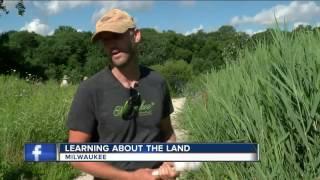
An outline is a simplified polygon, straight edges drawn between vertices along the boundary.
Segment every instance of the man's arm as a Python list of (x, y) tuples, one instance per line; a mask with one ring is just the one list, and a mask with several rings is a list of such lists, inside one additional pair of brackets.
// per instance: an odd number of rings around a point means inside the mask
[(164, 142), (170, 143), (171, 142), (176, 142), (176, 136), (173, 129), (171, 121), (170, 115), (161, 120), (160, 127), (160, 129)]
[[(173, 129), (170, 117), (170, 115), (161, 120), (160, 127), (161, 133), (164, 141), (168, 143), (172, 143), (176, 142), (176, 136)], [(172, 162), (163, 162), (163, 164), (159, 167), (158, 171), (159, 173), (159, 177), (162, 179), (174, 179), (179, 176), (179, 172), (176, 171), (173, 167), (174, 167), (174, 163)]]
[[(111, 165), (101, 162), (72, 162), (71, 165), (76, 168), (82, 171), (90, 174), (96, 177), (102, 178), (119, 180), (126, 179), (155, 179), (155, 177), (151, 175), (152, 170), (150, 169), (140, 169), (136, 171), (132, 172), (128, 172), (114, 167)], [(89, 142), (91, 138), (91, 135), (80, 131), (70, 130), (69, 133), (69, 143), (80, 143)]]

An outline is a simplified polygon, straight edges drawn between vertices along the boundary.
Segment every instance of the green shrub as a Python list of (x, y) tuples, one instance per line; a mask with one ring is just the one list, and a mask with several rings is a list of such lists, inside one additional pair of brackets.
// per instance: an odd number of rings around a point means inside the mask
[(162, 75), (163, 75), (169, 85), (169, 87), (171, 90), (173, 96), (176, 96), (181, 94), (183, 90), (183, 88), (189, 80), (191, 80), (193, 75), (192, 66), (184, 61), (182, 60), (176, 60), (178, 61), (172, 60), (168, 60), (162, 65), (155, 65), (150, 67)]

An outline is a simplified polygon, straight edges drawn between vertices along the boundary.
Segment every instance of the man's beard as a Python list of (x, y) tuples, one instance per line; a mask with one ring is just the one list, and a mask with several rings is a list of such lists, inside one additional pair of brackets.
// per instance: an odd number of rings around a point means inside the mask
[(114, 60), (113, 61), (112, 56), (110, 60), (111, 60), (111, 65), (112, 63), (113, 67), (121, 68), (125, 68), (126, 67), (130, 64), (134, 62), (131, 61), (134, 61), (135, 52), (134, 51), (130, 51), (132, 52), (126, 57), (127, 59), (121, 61), (120, 59), (120, 61), (116, 59)]
[(127, 67), (129, 63), (130, 65), (130, 60), (131, 62), (130, 58), (127, 59), (121, 62), (118, 62), (118, 60), (113, 60), (111, 57), (111, 63), (113, 67), (122, 68), (126, 67), (126, 65)]

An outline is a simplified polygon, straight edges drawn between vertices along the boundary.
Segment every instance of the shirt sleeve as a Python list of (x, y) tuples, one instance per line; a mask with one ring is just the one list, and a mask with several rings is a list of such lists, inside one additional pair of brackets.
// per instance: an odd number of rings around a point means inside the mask
[(67, 127), (71, 130), (76, 130), (91, 134), (93, 134), (95, 130), (96, 126), (96, 119), (94, 113), (94, 106), (92, 97), (90, 94), (89, 88), (86, 87), (82, 84), (80, 84), (74, 97), (68, 116), (67, 123)]
[(174, 110), (170, 94), (168, 86), (166, 81), (164, 81), (163, 86), (163, 94), (164, 92), (163, 101), (163, 106), (162, 119), (168, 117)]

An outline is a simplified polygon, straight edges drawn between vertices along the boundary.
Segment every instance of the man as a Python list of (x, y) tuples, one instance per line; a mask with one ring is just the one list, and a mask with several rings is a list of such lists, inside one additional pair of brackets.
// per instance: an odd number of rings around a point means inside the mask
[[(136, 27), (133, 19), (125, 12), (118, 9), (112, 9), (99, 19), (96, 25), (96, 32), (91, 39), (94, 41), (100, 41), (103, 43), (105, 50), (111, 57), (111, 65), (80, 84), (72, 103), (68, 118), (69, 138), (70, 143), (98, 142), (105, 143), (145, 143), (168, 142), (175, 142), (176, 138), (170, 120), (170, 115), (173, 111), (173, 107), (167, 85), (163, 78), (155, 72), (145, 67), (139, 66), (137, 58), (136, 48), (141, 39), (141, 33)], [(93, 175), (97, 179), (133, 179), (171, 179), (177, 176), (171, 163), (167, 162), (110, 162), (106, 163), (102, 162), (75, 162), (71, 164), (76, 168)], [(160, 176), (156, 177), (152, 176), (152, 169), (159, 167)]]

